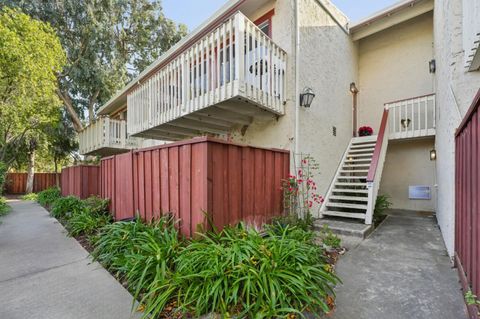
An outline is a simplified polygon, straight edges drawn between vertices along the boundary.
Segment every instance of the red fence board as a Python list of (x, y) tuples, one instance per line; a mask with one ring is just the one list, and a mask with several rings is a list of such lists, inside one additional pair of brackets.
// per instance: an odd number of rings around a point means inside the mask
[[(479, 200), (480, 180), (479, 173), (480, 149), (479, 145), (480, 127), (480, 89), (471, 106), (456, 133), (455, 142), (455, 258), (465, 290), (471, 288), (475, 295), (480, 295), (480, 265), (479, 260), (480, 256), (479, 233), (480, 235)], [(476, 318), (476, 309), (469, 309), (472, 318)]]
[(189, 236), (198, 230), (207, 226), (206, 213), (217, 228), (244, 220), (250, 224), (261, 225), (282, 212), (282, 203), (281, 180), (289, 175), (289, 151), (248, 147), (209, 138), (199, 138), (191, 140), (140, 150), (103, 159), (100, 166), (101, 186), (101, 196), (111, 199), (111, 210), (116, 220), (134, 217), (136, 214), (146, 220), (151, 220), (167, 213), (180, 220), (180, 228), (185, 235)]
[[(26, 191), (27, 173), (8, 173), (6, 178), (5, 193), (10, 194), (24, 194)], [(60, 183), (60, 174), (52, 173), (35, 173), (33, 183), (33, 192), (36, 193), (44, 190), (50, 187), (56, 186), (57, 182), (57, 175)]]
[(62, 169), (61, 182), (61, 190), (62, 196), (67, 196), (71, 195), (76, 196), (82, 199), (95, 195), (100, 195), (100, 167), (91, 165), (81, 165), (77, 166), (73, 166)]

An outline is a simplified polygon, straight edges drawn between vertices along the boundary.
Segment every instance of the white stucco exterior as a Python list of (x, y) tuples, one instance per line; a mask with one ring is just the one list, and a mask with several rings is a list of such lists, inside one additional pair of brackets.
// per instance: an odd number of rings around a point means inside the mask
[[(461, 27), (470, 14), (475, 1), (463, 1), (467, 6), (463, 7), (462, 1), (444, 0), (435, 0), (434, 24), (435, 54), (437, 68), (436, 77), (437, 105), (437, 131), (436, 135), (437, 167), (438, 200), (437, 205), (437, 217), (449, 254), (453, 255), (454, 249), (455, 197), (454, 179), (455, 165), (454, 151), (455, 153), (454, 136), (455, 131), (466, 112), (475, 94), (480, 87), (480, 72), (467, 72), (465, 65), (465, 51), (469, 49), (468, 43), (465, 39), (470, 37), (469, 33), (473, 31), (470, 26), (465, 29)], [(479, 7), (477, 2), (475, 6)]]

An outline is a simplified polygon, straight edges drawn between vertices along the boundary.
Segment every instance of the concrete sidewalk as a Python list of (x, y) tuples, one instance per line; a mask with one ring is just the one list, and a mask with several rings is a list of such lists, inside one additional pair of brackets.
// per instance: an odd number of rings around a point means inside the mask
[(66, 236), (64, 228), (53, 218), (49, 217), (48, 212), (36, 203), (21, 201), (9, 201), (12, 209), (9, 215), (1, 218), (0, 235), (0, 319), (22, 319), (27, 318), (44, 319), (76, 319), (85, 318), (114, 319), (131, 318), (132, 296), (105, 270), (97, 263), (91, 263), (87, 252), (72, 238)]
[(331, 318), (340, 319), (423, 319), (427, 318), (444, 319), (466, 319), (467, 317), (456, 269), (453, 269), (448, 256), (438, 227), (433, 217), (410, 214), (389, 215), (382, 225), (368, 238), (352, 249), (340, 259), (337, 268), (337, 272), (344, 284), (337, 288), (337, 308)]

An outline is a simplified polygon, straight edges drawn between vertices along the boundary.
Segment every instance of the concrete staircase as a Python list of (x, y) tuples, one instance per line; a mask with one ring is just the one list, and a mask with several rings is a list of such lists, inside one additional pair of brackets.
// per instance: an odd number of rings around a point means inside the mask
[(367, 137), (356, 137), (352, 139), (343, 157), (326, 197), (321, 209), (321, 215), (324, 217), (337, 217), (361, 220), (365, 221), (367, 218), (368, 203), (369, 199), (366, 179), (371, 164), (375, 146), (376, 144), (377, 136), (369, 136)]

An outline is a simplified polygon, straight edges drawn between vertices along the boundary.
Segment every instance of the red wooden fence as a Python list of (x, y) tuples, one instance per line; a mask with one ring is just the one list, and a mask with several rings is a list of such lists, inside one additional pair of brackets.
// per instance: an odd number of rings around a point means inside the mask
[[(455, 140), (456, 147), (455, 154), (455, 250), (455, 259), (464, 289), (467, 290), (471, 288), (476, 295), (480, 295), (480, 219), (479, 214), (480, 204), (480, 200), (479, 196), (480, 192), (480, 146), (478, 145), (480, 133), (480, 89), (470, 108), (458, 129), (456, 133)], [(471, 307), (469, 310), (471, 318), (477, 318), (477, 310)]]
[(61, 182), (61, 192), (63, 196), (73, 195), (83, 199), (93, 195), (100, 195), (100, 166), (84, 165), (75, 166), (64, 168), (62, 169)]
[[(26, 191), (27, 173), (8, 173), (6, 178), (5, 193), (10, 194), (24, 194)], [(56, 186), (56, 180), (57, 174), (60, 181), (60, 174), (52, 173), (35, 173), (33, 183), (33, 192), (39, 192), (44, 190), (50, 187)]]
[(181, 231), (188, 236), (195, 232), (199, 226), (206, 227), (206, 213), (217, 228), (230, 224), (234, 224), (241, 220), (251, 224), (260, 225), (282, 212), (282, 203), (281, 180), (287, 177), (289, 170), (289, 151), (249, 147), (205, 137), (131, 152), (106, 158), (101, 161), (101, 197), (111, 198), (111, 210), (117, 220), (132, 217), (137, 213), (147, 221), (166, 213), (170, 213), (181, 220)]

